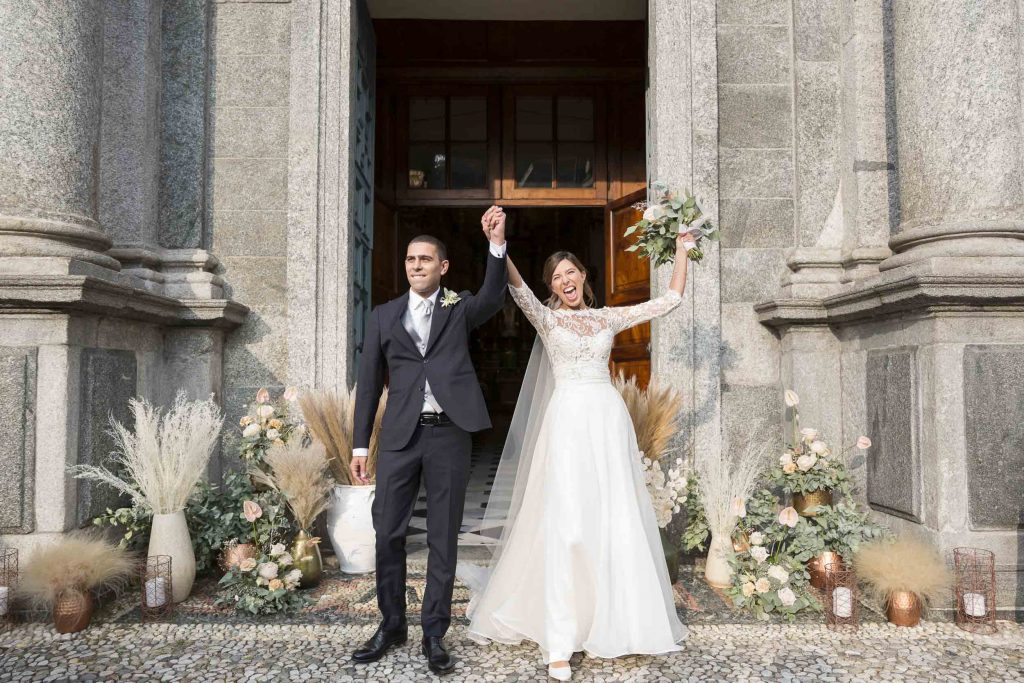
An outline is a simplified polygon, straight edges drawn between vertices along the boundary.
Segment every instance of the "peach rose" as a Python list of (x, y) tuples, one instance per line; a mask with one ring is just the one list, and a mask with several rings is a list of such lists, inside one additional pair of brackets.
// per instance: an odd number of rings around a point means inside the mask
[(771, 590), (771, 586), (769, 581), (766, 577), (762, 577), (757, 580), (755, 584), (755, 588), (758, 593), (766, 593)]
[(269, 581), (268, 588), (271, 590), (278, 590), (284, 587), (284, 583), (279, 579), (274, 579)]
[(744, 596), (749, 597), (755, 592), (755, 587), (754, 583), (748, 581), (744, 583), (741, 589)]
[(792, 462), (783, 465), (783, 470), (784, 474), (791, 474), (797, 471), (797, 465)]

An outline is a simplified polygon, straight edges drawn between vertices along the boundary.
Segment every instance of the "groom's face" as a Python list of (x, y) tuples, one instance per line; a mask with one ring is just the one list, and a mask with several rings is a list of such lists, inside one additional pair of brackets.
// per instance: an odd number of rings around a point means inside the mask
[(414, 292), (423, 296), (428, 296), (439, 288), (442, 275), (448, 271), (449, 261), (440, 259), (437, 248), (431, 244), (423, 242), (415, 242), (408, 245), (405, 261), (406, 274), (411, 288)]

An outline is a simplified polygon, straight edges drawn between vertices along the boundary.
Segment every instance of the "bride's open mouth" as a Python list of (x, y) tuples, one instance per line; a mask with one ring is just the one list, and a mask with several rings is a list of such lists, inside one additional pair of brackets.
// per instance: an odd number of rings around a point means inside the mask
[(575, 285), (571, 285), (563, 289), (563, 294), (567, 302), (571, 303), (575, 303), (578, 297), (578, 291)]

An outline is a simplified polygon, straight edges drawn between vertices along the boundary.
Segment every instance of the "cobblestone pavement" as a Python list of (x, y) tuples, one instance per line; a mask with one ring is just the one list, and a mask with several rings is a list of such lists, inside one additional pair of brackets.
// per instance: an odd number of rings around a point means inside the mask
[[(409, 643), (376, 664), (359, 667), (347, 660), (351, 647), (372, 634), (373, 624), (138, 624), (110, 623), (95, 625), (78, 635), (57, 635), (49, 624), (29, 624), (0, 637), (0, 681), (425, 681), (437, 679), (427, 672), (416, 646), (415, 628)], [(927, 623), (914, 629), (900, 629), (884, 624), (865, 624), (856, 634), (831, 632), (821, 625), (692, 625), (684, 651), (666, 656), (636, 656), (606, 661), (577, 655), (575, 681), (896, 681), (918, 682), (967, 681), (982, 683), (1024, 680), (1024, 630), (1020, 625), (1002, 621), (999, 632), (991, 636), (968, 634), (947, 623)], [(465, 638), (465, 624), (455, 625), (446, 640), (460, 661), (449, 681), (546, 681), (546, 674), (536, 649), (530, 645), (481, 647)]]

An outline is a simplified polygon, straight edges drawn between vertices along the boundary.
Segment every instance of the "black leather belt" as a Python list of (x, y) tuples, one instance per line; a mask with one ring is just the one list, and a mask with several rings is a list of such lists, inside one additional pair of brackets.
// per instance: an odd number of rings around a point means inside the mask
[(419, 425), (428, 426), (438, 426), (450, 424), (452, 422), (445, 413), (436, 413), (426, 412), (420, 414), (419, 421)]

